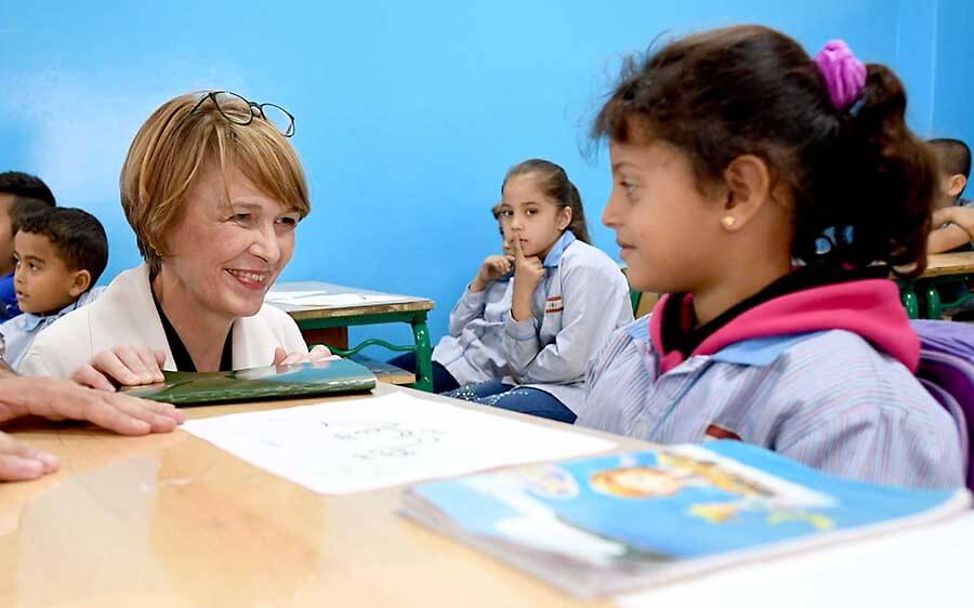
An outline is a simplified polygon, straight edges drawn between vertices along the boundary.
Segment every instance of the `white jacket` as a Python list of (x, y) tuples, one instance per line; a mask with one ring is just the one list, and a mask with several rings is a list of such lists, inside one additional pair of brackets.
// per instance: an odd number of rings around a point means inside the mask
[[(151, 294), (148, 267), (144, 265), (120, 273), (97, 300), (62, 317), (38, 335), (24, 356), (18, 371), (24, 375), (68, 378), (76, 369), (90, 361), (95, 354), (125, 344), (164, 351), (166, 355), (164, 370), (176, 370), (175, 362)], [(307, 352), (307, 347), (296, 324), (285, 312), (265, 304), (254, 316), (236, 319), (233, 326), (232, 361), (234, 370), (272, 365), (275, 348), (279, 346), (290, 352)]]

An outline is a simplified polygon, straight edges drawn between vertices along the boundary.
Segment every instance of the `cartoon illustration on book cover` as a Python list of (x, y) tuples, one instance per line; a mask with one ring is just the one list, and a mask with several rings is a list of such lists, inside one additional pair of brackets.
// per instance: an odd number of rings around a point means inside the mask
[[(835, 525), (825, 510), (834, 503), (831, 498), (693, 445), (634, 455), (531, 468), (499, 473), (489, 478), (471, 479), (468, 483), (502, 505), (508, 513), (492, 521), (490, 533), (541, 549), (557, 551), (587, 562), (604, 564), (632, 559), (662, 561), (700, 555), (805, 533), (831, 529)], [(727, 535), (720, 530), (728, 525), (736, 528)]]

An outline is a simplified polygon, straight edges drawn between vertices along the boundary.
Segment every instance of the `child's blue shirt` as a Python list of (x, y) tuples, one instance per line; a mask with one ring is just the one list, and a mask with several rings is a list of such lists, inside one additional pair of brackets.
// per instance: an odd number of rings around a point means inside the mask
[(63, 316), (93, 301), (105, 290), (102, 286), (85, 292), (74, 302), (65, 307), (56, 313), (42, 316), (29, 313), (22, 313), (0, 325), (0, 332), (3, 336), (6, 346), (6, 360), (13, 369), (17, 369), (24, 355), (37, 335), (44, 329)]

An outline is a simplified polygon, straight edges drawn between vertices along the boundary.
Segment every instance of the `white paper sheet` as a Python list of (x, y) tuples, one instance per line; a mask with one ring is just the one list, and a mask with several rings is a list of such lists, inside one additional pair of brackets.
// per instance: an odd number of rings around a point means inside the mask
[(707, 606), (759, 608), (851, 607), (958, 606), (969, 603), (971, 567), (974, 562), (974, 514), (966, 514), (938, 523), (924, 525), (875, 537), (731, 568), (617, 598), (617, 605), (623, 608), (649, 608), (663, 606)]
[(400, 301), (405, 300), (403, 296), (380, 294), (327, 293), (320, 291), (287, 291), (275, 292), (271, 291), (265, 296), (265, 300), (271, 303), (299, 306), (334, 307), (347, 307)]
[(503, 465), (580, 456), (614, 448), (613, 442), (567, 430), (555, 429), (402, 394), (350, 401), (337, 401), (284, 409), (230, 415), (186, 422), (182, 428), (252, 464), (322, 494), (342, 494), (467, 473)]

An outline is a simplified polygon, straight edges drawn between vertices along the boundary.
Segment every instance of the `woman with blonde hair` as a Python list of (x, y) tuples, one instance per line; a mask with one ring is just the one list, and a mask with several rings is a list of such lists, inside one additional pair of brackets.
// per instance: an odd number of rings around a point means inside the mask
[(122, 384), (138, 384), (161, 380), (160, 369), (203, 372), (265, 366), (308, 356), (307, 348), (294, 321), (280, 310), (264, 304), (264, 296), (293, 255), (296, 225), (311, 211), (307, 187), (299, 159), (287, 139), (294, 131), (293, 117), (277, 105), (254, 103), (235, 94), (220, 91), (178, 96), (159, 107), (142, 126), (131, 145), (121, 173), (121, 202), (146, 263), (119, 274), (95, 303), (64, 316), (40, 334), (23, 358), (22, 373), (69, 378), (97, 387), (110, 388), (107, 376)]

